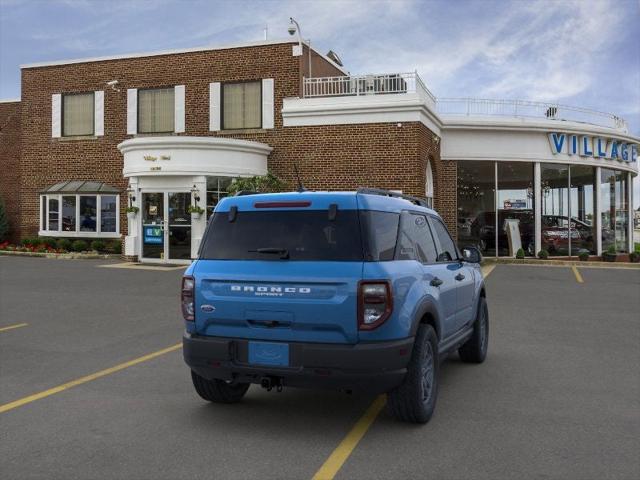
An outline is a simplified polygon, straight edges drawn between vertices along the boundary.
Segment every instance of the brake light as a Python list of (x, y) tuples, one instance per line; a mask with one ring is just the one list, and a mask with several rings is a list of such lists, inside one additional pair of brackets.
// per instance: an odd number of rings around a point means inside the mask
[(372, 330), (378, 327), (390, 317), (393, 309), (391, 287), (390, 282), (385, 280), (375, 280), (373, 281), (362, 281), (359, 283), (358, 296), (358, 328), (361, 330)]
[(279, 202), (258, 202), (254, 203), (254, 208), (300, 208), (312, 206), (310, 201), (281, 201)]
[(185, 321), (194, 321), (194, 313), (195, 309), (194, 302), (195, 280), (192, 276), (185, 276), (182, 278), (181, 299), (181, 303), (182, 313)]

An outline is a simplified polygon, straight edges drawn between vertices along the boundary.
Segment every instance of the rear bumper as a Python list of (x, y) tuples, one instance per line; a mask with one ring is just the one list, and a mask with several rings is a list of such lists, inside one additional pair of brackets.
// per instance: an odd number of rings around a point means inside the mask
[(204, 378), (253, 383), (260, 383), (264, 377), (277, 377), (284, 386), (344, 389), (374, 392), (386, 392), (398, 386), (405, 376), (413, 345), (413, 337), (394, 341), (356, 344), (356, 345), (302, 343), (289, 342), (290, 367), (279, 367), (252, 365), (248, 363), (248, 340), (231, 338), (199, 336), (185, 332), (183, 339), (183, 353), (185, 361), (193, 371)]

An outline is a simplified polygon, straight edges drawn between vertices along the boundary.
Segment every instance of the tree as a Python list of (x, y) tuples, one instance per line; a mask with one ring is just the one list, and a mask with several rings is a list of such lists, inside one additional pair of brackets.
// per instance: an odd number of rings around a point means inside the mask
[(245, 178), (237, 178), (228, 186), (228, 192), (232, 195), (242, 191), (265, 193), (281, 192), (287, 189), (287, 184), (270, 172), (263, 176), (257, 176)]
[(9, 224), (6, 212), (4, 201), (1, 197), (0, 200), (0, 242), (4, 241), (7, 239), (9, 232)]

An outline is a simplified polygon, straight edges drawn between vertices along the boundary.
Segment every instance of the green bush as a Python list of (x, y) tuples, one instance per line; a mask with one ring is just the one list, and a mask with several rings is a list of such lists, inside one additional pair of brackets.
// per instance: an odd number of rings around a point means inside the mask
[(116, 254), (120, 254), (121, 252), (122, 247), (121, 242), (120, 240), (115, 240), (111, 242), (110, 242), (107, 248), (107, 250), (111, 253)]
[(606, 251), (606, 253), (615, 255), (617, 253), (615, 245), (609, 245), (609, 246)]
[(80, 252), (85, 251), (88, 249), (88, 245), (86, 241), (82, 240), (75, 240), (72, 244), (72, 250), (76, 252)]
[(580, 261), (588, 261), (590, 255), (588, 251), (581, 251), (578, 253), (578, 257)]
[(56, 248), (57, 244), (57, 243), (56, 239), (52, 238), (42, 237), (38, 237), (36, 240), (38, 244), (39, 245), (47, 247)]
[(39, 243), (38, 242), (37, 238), (25, 237), (27, 238), (22, 239), (21, 244), (23, 246), (35, 246)]
[(549, 255), (549, 253), (547, 250), (543, 249), (538, 252), (538, 258), (541, 259), (547, 259)]
[(241, 191), (268, 193), (281, 192), (287, 190), (287, 184), (269, 171), (265, 176), (257, 176), (246, 178), (237, 178), (229, 185), (228, 190), (229, 194), (233, 195)]
[(101, 240), (95, 240), (91, 242), (91, 249), (96, 251), (101, 252), (105, 250), (105, 242)]
[(516, 258), (519, 259), (524, 259), (525, 257), (525, 252), (523, 248), (519, 248), (516, 254)]
[(66, 238), (62, 238), (57, 241), (57, 245), (56, 246), (57, 248), (62, 250), (69, 251), (72, 249), (72, 241)]
[(0, 243), (6, 240), (8, 236), (9, 232), (9, 225), (5, 207), (4, 200), (0, 197)]

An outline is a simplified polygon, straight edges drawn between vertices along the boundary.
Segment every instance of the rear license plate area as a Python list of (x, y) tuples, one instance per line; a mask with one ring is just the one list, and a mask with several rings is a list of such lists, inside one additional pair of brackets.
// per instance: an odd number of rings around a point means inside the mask
[(289, 346), (287, 343), (261, 342), (249, 341), (248, 346), (248, 363), (254, 365), (259, 365), (278, 366), (285, 367), (289, 366)]

